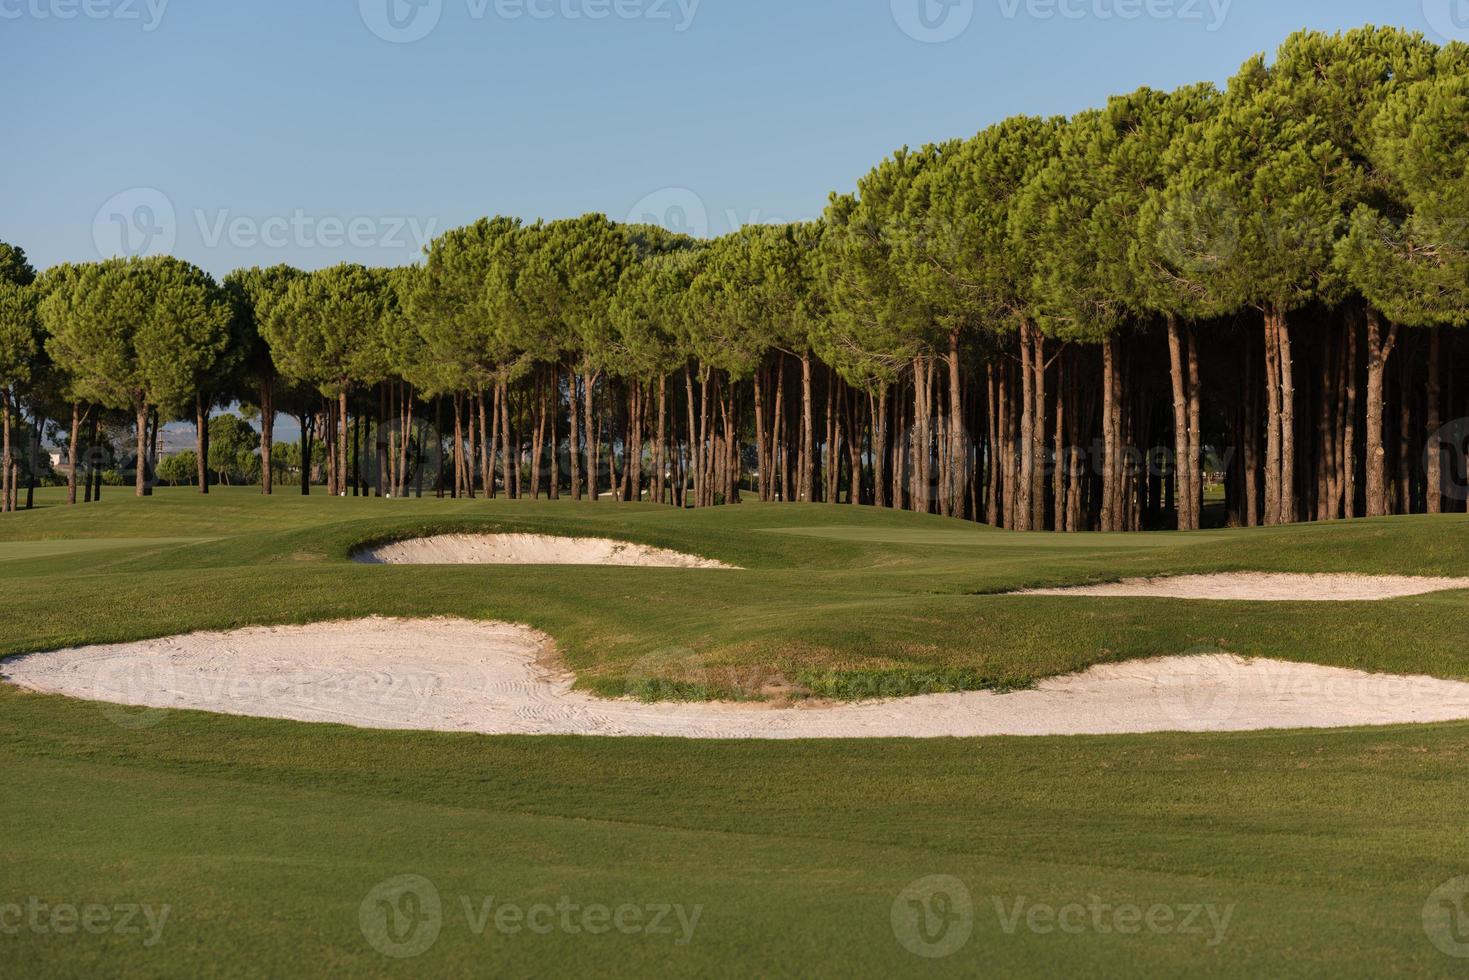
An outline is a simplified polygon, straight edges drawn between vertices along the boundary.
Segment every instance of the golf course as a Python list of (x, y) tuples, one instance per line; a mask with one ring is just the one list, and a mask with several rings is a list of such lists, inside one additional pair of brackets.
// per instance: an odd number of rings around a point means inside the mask
[[(810, 975), (1118, 973), (1451, 975), (1462, 963), (1442, 950), (1434, 894), (1469, 869), (1462, 757), (1469, 748), (1469, 721), (1381, 727), (1057, 737), (796, 740), (518, 736), (371, 728), (94, 702), (0, 685), (0, 746), (6, 778), (0, 893), (34, 897), (0, 913), (7, 969), (18, 975), (214, 976), (247, 961), (255, 971), (368, 975), (644, 973)], [(218, 631), (387, 617), (517, 623), (545, 633), (578, 692), (627, 702), (748, 701), (768, 712), (817, 712), (857, 699), (1026, 689), (1090, 667), (1168, 656), (1225, 654), (1383, 673), (1469, 680), (1459, 629), (1469, 593), (1448, 591), (1369, 602), (1252, 602), (1009, 594), (1021, 589), (1236, 571), (1431, 576), (1469, 575), (1464, 516), (1388, 518), (1347, 524), (1150, 535), (1022, 535), (929, 515), (824, 505), (759, 505), (691, 511), (600, 503), (261, 497), (258, 490), (170, 491), (67, 509), (60, 487), (0, 526), (1, 674), (37, 652)], [(368, 565), (351, 559), (364, 545), (445, 534), (537, 534), (607, 538), (718, 559), (734, 569), (526, 565)], [(904, 925), (904, 903), (917, 901), (930, 917)]]

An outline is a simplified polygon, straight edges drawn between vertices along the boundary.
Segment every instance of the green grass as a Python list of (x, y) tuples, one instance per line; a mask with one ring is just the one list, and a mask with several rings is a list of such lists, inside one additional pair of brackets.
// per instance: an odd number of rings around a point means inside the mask
[[(1421, 914), (1434, 887), (1469, 870), (1468, 724), (1332, 732), (932, 741), (759, 743), (465, 736), (379, 732), (173, 711), (140, 728), (114, 708), (0, 688), (0, 963), (14, 976), (140, 975), (725, 974), (888, 976), (898, 974), (1454, 975), (1465, 967), (1428, 942)], [(1469, 594), (1452, 593), (1373, 604), (1236, 604), (995, 595), (1016, 587), (1226, 569), (1469, 574), (1469, 521), (1460, 516), (1192, 535), (1020, 536), (928, 517), (844, 507), (752, 506), (686, 513), (641, 506), (271, 498), (236, 489), (202, 500), (183, 491), (67, 509), (48, 493), (40, 510), (0, 518), (0, 654), (185, 631), (379, 613), (510, 618), (550, 631), (589, 688), (679, 697), (712, 689), (744, 694), (777, 671), (828, 694), (1018, 685), (1094, 662), (1204, 648), (1448, 677), (1469, 677), (1461, 630)], [(358, 567), (346, 559), (353, 546), (385, 535), (484, 528), (604, 534), (705, 554), (746, 567), (740, 572), (613, 568)], [(556, 902), (701, 909), (690, 943), (677, 935), (474, 932), (463, 910)], [(426, 953), (404, 961), (383, 956), (363, 938), (358, 909), (377, 883), (404, 873), (429, 878), (442, 900), (442, 932)], [(898, 943), (889, 916), (904, 887), (935, 873), (960, 879), (973, 897), (972, 938), (952, 957), (921, 960)], [(1204, 933), (1032, 932), (1023, 921), (1007, 932), (1004, 911), (1101, 904), (1230, 914), (1221, 943)], [(162, 936), (6, 931), (5, 906), (32, 898), (45, 904), (170, 906)]]

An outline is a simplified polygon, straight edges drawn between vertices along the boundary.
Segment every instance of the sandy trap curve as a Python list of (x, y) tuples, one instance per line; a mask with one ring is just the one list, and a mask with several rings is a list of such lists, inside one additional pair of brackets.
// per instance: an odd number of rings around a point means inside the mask
[(352, 555), (355, 561), (370, 564), (512, 564), (601, 565), (714, 569), (731, 569), (735, 567), (722, 562), (660, 548), (602, 538), (577, 538), (530, 534), (506, 533), (502, 534), (457, 534), (408, 539), (359, 550)]
[(1376, 601), (1446, 591), (1469, 589), (1469, 578), (1445, 578), (1335, 574), (1225, 573), (1123, 580), (1119, 582), (1090, 586), (1027, 590), (1010, 594), (1017, 595), (1127, 597), (1148, 597), (1205, 600), (1291, 601), (1342, 602), (1351, 601)]
[(121, 725), (149, 725), (162, 714), (118, 705), (179, 708), (370, 727), (510, 734), (635, 735), (759, 739), (1092, 734), (1168, 731), (1217, 731), (1348, 726), (1469, 719), (1469, 684), (1220, 655), (1167, 658), (1102, 666), (1013, 693), (966, 692), (866, 703), (777, 708), (758, 704), (672, 704), (600, 699), (571, 689), (571, 676), (552, 669), (549, 638), (520, 626), (459, 620), (374, 619), (296, 627), (257, 628), (35, 654), (0, 663), (0, 677), (28, 689), (108, 702), (106, 709)]

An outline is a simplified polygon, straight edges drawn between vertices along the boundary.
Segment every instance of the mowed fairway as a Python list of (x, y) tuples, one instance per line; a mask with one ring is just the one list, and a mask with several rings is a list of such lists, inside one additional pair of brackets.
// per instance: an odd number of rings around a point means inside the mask
[[(140, 712), (0, 688), (0, 960), (14, 976), (109, 974), (196, 976), (238, 972), (388, 975), (561, 972), (810, 975), (1145, 973), (1240, 975), (1452, 975), (1464, 966), (1431, 943), (1423, 918), (1435, 888), (1469, 871), (1468, 724), (1304, 733), (796, 743), (501, 737), (376, 731), (184, 712)], [(1022, 685), (1096, 662), (1207, 650), (1452, 678), (1469, 677), (1462, 635), (1469, 594), (1452, 592), (1374, 603), (1222, 603), (997, 595), (1010, 589), (1169, 573), (1244, 570), (1469, 575), (1469, 522), (1460, 516), (1191, 535), (1020, 536), (933, 518), (850, 507), (752, 505), (686, 513), (636, 505), (303, 498), (225, 490), (203, 499), (182, 490), (76, 508), (47, 506), (0, 521), (0, 654), (196, 631), (383, 614), (513, 620), (550, 632), (584, 685), (603, 694), (752, 696), (773, 675), (831, 697)], [(591, 567), (361, 567), (346, 558), (353, 546), (399, 534), (504, 530), (609, 536), (721, 559), (745, 571)], [(365, 932), (381, 884), (404, 874), (431, 882), (438, 911), (412, 906), (395, 941), (437, 934), (417, 956), (385, 956)], [(935, 874), (958, 880), (969, 896), (916, 944), (942, 958), (919, 957), (892, 923), (909, 886)], [(168, 913), (160, 929), (83, 928), (34, 909), (137, 906)], [(528, 910), (569, 907), (544, 931), (526, 924)], [(616, 926), (582, 911), (636, 908)], [(10, 929), (9, 904), (43, 924)]]

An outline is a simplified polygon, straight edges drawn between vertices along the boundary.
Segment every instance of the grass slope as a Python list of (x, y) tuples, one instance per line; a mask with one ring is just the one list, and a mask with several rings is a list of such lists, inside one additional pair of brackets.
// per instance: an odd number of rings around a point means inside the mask
[[(969, 975), (1452, 975), (1463, 970), (1424, 935), (1423, 909), (1436, 886), (1469, 871), (1469, 787), (1462, 778), (1469, 724), (1338, 732), (1049, 739), (761, 743), (491, 737), (379, 732), (182, 712), (142, 714), (0, 687), (0, 962), (15, 976), (562, 974)], [(1469, 595), (1326, 607), (1001, 597), (995, 590), (1151, 573), (1247, 568), (1469, 574), (1468, 521), (1448, 517), (1189, 536), (1015, 536), (926, 517), (843, 508), (750, 506), (687, 514), (653, 508), (455, 501), (265, 500), (239, 490), (202, 500), (181, 492), (72, 509), (54, 506), (0, 521), (0, 646), (4, 653), (213, 627), (381, 612), (507, 617), (549, 629), (592, 687), (680, 694), (678, 682), (747, 687), (768, 672), (797, 672), (845, 692), (865, 684), (1020, 683), (1089, 662), (1208, 646), (1315, 661), (1469, 677), (1458, 629)], [(619, 536), (722, 558), (750, 568), (742, 573), (642, 569), (372, 568), (346, 562), (348, 549), (385, 531), (494, 527)], [(669, 935), (473, 930), (482, 909), (562, 901), (701, 910), (690, 943)], [(972, 897), (972, 937), (953, 955), (930, 961), (907, 952), (890, 925), (895, 902), (911, 882), (936, 873), (961, 880)], [(408, 873), (429, 879), (443, 902), (438, 940), (414, 959), (383, 957), (363, 936), (360, 907), (378, 883)], [(42, 932), (6, 911), (26, 904), (170, 907), (155, 946), (141, 933)], [(1120, 905), (1169, 910), (1175, 927), (1120, 934), (1110, 913), (1071, 933), (1025, 912)], [(1204, 906), (1229, 917), (1227, 928), (1178, 932), (1179, 919)]]

